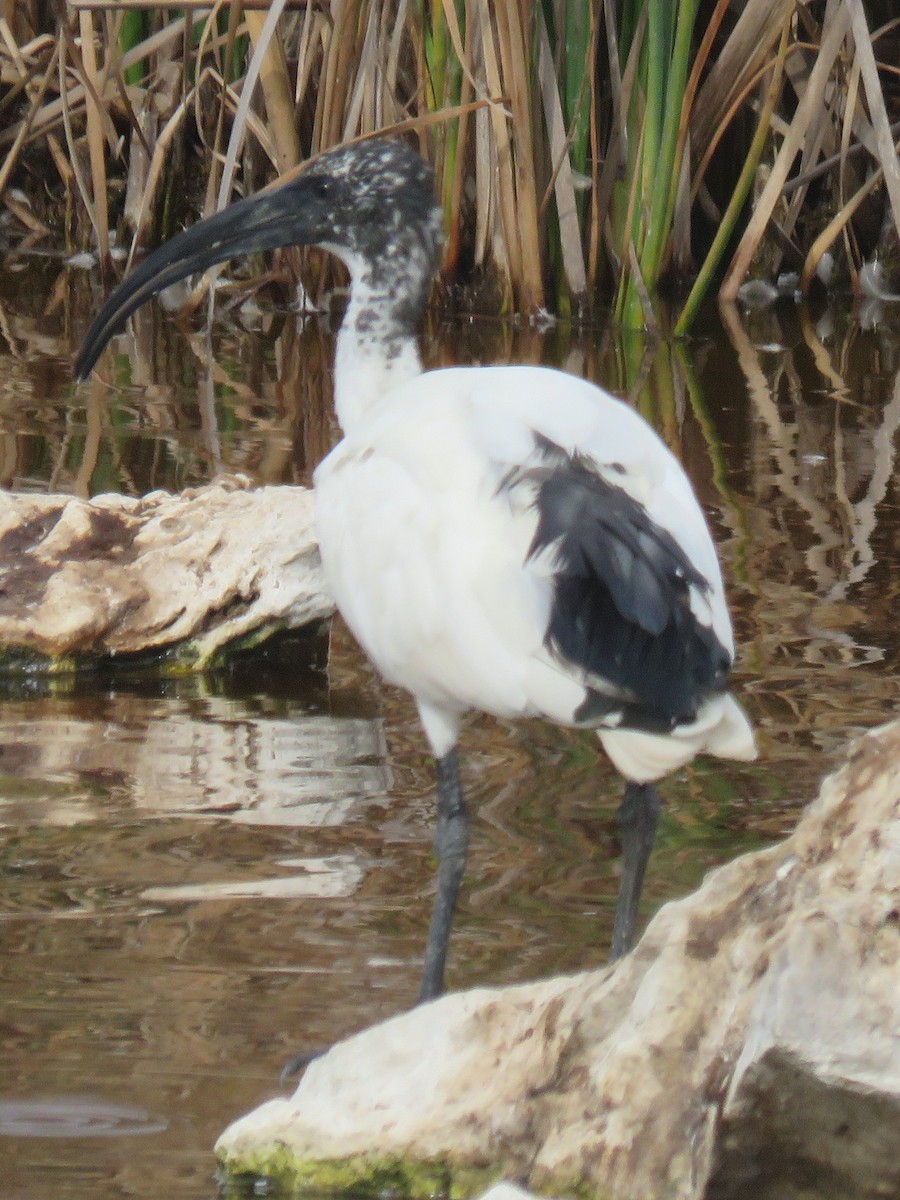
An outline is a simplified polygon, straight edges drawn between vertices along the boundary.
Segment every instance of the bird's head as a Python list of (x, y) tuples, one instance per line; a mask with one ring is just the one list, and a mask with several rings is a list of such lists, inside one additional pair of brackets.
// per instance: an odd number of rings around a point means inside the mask
[(369, 293), (393, 302), (403, 323), (414, 323), (420, 314), (440, 255), (441, 213), (435, 202), (433, 170), (416, 152), (401, 142), (373, 139), (322, 154), (290, 179), (238, 202), (173, 237), (152, 254), (111, 294), (89, 329), (75, 365), (76, 378), (86, 379), (108, 341), (143, 302), (177, 281), (232, 258), (289, 245), (319, 245), (333, 252), (347, 264), (354, 282)]

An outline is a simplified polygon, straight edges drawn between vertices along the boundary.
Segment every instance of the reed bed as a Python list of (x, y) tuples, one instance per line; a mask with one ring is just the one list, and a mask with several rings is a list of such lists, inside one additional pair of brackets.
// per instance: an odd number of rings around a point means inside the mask
[[(859, 291), (859, 268), (875, 254), (890, 261), (900, 227), (900, 53), (900, 21), (890, 0), (281, 0), (161, 5), (144, 0), (0, 0), (0, 188), (11, 254), (62, 232), (69, 248), (91, 246), (106, 270), (117, 245), (134, 250), (286, 172), (330, 146), (380, 132), (412, 137), (435, 166), (448, 232), (441, 293), (453, 305), (497, 311), (583, 315), (610, 305), (625, 327), (687, 331), (710, 289), (732, 300), (750, 273), (774, 280), (787, 268), (797, 271), (800, 291), (809, 291), (827, 254), (838, 263), (839, 279)], [(308, 289), (324, 285), (320, 267), (303, 274)]]

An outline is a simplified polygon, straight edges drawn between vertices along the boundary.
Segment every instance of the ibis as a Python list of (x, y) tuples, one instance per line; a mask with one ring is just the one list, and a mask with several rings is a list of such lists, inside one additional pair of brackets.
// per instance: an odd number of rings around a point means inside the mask
[(399, 140), (371, 139), (324, 153), (287, 181), (240, 201), (173, 237), (147, 258), (110, 296), (88, 331), (75, 367), (78, 378), (86, 378), (109, 339), (143, 301), (174, 282), (232, 257), (292, 244), (320, 246), (343, 261), (350, 274), (350, 297), (336, 343), (334, 391), (342, 438), (315, 471), (316, 519), (322, 559), (339, 612), (384, 678), (412, 693), (437, 766), (437, 880), (419, 996), (423, 1002), (442, 993), (452, 920), (467, 855), (469, 828), (457, 748), (463, 714), (477, 709), (504, 719), (535, 717), (594, 732), (626, 783), (618, 816), (622, 845), (622, 867), (612, 940), (612, 958), (626, 953), (633, 943), (640, 894), (660, 812), (656, 782), (702, 753), (740, 760), (756, 755), (751, 725), (727, 686), (735, 650), (718, 557), (703, 511), (678, 460), (636, 411), (593, 384), (556, 369), (523, 365), (423, 370), (417, 335), (442, 247), (442, 218), (429, 165)]

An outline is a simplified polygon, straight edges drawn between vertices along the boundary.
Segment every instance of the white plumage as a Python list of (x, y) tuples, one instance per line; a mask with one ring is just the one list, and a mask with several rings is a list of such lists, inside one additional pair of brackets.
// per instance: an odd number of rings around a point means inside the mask
[(653, 782), (701, 753), (753, 758), (755, 741), (745, 715), (725, 688), (734, 650), (718, 559), (703, 513), (677, 460), (636, 412), (591, 384), (562, 372), (536, 367), (459, 368), (423, 373), (415, 336), (439, 254), (441, 215), (434, 202), (432, 173), (418, 156), (398, 143), (375, 141), (325, 154), (288, 184), (242, 201), (174, 238), (144, 262), (109, 299), (88, 333), (76, 369), (83, 379), (116, 327), (146, 298), (182, 277), (230, 257), (290, 243), (321, 245), (343, 259), (351, 272), (351, 297), (336, 347), (335, 402), (344, 437), (316, 471), (317, 520), (323, 562), (341, 614), (384, 677), (413, 693), (438, 765), (438, 888), (428, 937), (420, 999), (441, 992), (452, 917), (465, 860), (469, 831), (455, 751), (461, 716), (475, 708), (503, 717), (542, 716), (559, 723), (593, 728), (628, 784), (619, 814), (624, 859), (612, 954), (628, 950), (659, 809)]
[[(591, 383), (544, 367), (453, 368), (416, 375), (391, 387), (345, 427), (344, 438), (316, 470), (317, 520), (323, 560), (341, 614), (386, 679), (414, 693), (435, 755), (442, 756), (456, 743), (461, 714), (474, 707), (500, 717), (541, 716), (568, 726), (584, 696), (585, 673), (552, 653), (544, 643), (552, 600), (553, 552), (528, 560), (538, 520), (533, 486), (503, 492), (501, 484), (511, 471), (540, 465), (535, 433), (585, 460), (636, 500), (654, 522), (670, 532), (712, 588), (708, 595), (691, 588), (692, 608), (700, 622), (711, 627), (730, 655), (733, 643), (719, 565), (708, 527), (680, 464), (638, 414)], [(693, 722), (662, 736), (612, 727), (598, 732), (605, 749), (624, 776), (640, 782), (661, 778), (703, 751), (735, 758), (754, 755), (750, 725), (732, 697), (725, 692), (709, 700)]]

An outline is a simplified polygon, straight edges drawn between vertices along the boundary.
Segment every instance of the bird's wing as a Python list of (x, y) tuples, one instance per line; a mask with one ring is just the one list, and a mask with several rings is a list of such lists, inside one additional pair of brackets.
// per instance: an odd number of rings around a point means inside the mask
[(545, 446), (558, 447), (633, 498), (655, 524), (669, 533), (716, 594), (722, 590), (721, 570), (706, 520), (683, 468), (653, 429), (633, 408), (583, 379), (558, 371), (539, 368), (504, 367), (479, 370), (479, 383), (472, 395), (474, 422), (487, 454), (512, 469), (542, 460)]
[(515, 506), (530, 505), (537, 518), (528, 561), (550, 557), (553, 594), (545, 644), (561, 659), (583, 670), (590, 692), (579, 713), (581, 719), (619, 719), (633, 727), (662, 730), (693, 720), (704, 700), (723, 691), (734, 648), (717, 558), (706, 521), (681, 466), (647, 424), (628, 407), (589, 384), (570, 376), (530, 368), (499, 370), (494, 381), (483, 371), (484, 392), (472, 396), (473, 423), (500, 476), (498, 491)]

